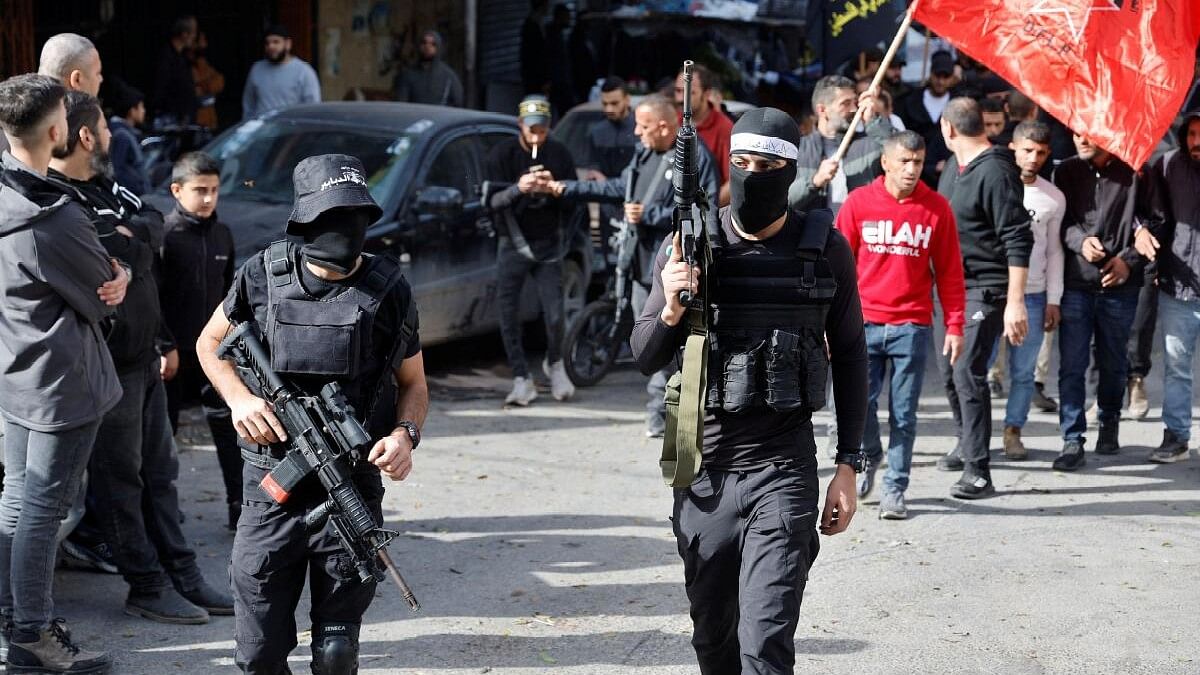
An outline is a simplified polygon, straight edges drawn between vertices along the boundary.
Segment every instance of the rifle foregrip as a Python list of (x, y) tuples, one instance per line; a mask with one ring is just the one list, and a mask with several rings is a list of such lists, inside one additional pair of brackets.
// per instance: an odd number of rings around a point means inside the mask
[(336, 502), (342, 514), (349, 523), (358, 539), (364, 538), (376, 529), (377, 525), (373, 515), (368, 508), (365, 502), (352, 482), (347, 481), (329, 490), (330, 498)]

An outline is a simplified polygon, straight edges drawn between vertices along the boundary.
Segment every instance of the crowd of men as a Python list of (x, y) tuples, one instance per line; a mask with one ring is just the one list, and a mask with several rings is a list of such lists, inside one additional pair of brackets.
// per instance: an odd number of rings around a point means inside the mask
[[(524, 349), (519, 304), (525, 282), (534, 282), (546, 332), (545, 377), (559, 402), (575, 395), (563, 362), (563, 254), (571, 214), (580, 202), (598, 202), (634, 230), (632, 352), (649, 377), (646, 434), (674, 432), (681, 352), (692, 311), (679, 297), (702, 283), (673, 237), (675, 148), (685, 97), (694, 113), (702, 218), (718, 225), (723, 247), (712, 304), (720, 310), (700, 426), (704, 467), (690, 488), (676, 491), (674, 527), (688, 576), (697, 652), (703, 670), (789, 672), (803, 582), (820, 546), (816, 535), (844, 532), (887, 458), (878, 500), (880, 518), (904, 519), (927, 358), (937, 358), (958, 441), (937, 467), (962, 474), (950, 493), (961, 500), (991, 496), (992, 392), (1008, 379), (1002, 450), (1009, 461), (1029, 457), (1022, 434), (1032, 405), (1058, 411), (1063, 443), (1053, 468), (1072, 472), (1085, 464), (1089, 365), (1095, 368), (1096, 454), (1118, 453), (1122, 402), (1142, 403), (1154, 326), (1165, 335), (1163, 441), (1148, 459), (1165, 464), (1189, 457), (1193, 357), (1200, 334), (1200, 113), (1184, 116), (1175, 150), (1136, 170), (1076, 133), (1073, 156), (1054, 159), (1057, 127), (1021, 93), (973, 83), (950, 53), (937, 52), (923, 88), (877, 91), (841, 75), (826, 76), (813, 88), (811, 132), (782, 110), (756, 108), (735, 121), (723, 110), (714, 73), (702, 67), (633, 105), (622, 80), (610, 76), (598, 88), (605, 117), (589, 129), (583, 157), (550, 138), (556, 89), (524, 97), (516, 111), (520, 130), (486, 157), (484, 199), (498, 220), (497, 309), (513, 382), (505, 404), (530, 406), (539, 392)], [(304, 159), (294, 170), (296, 202), (285, 231), (304, 243), (274, 246), (235, 271), (231, 231), (216, 218), (221, 166), (203, 153), (188, 153), (174, 164), (170, 185), (176, 207), (165, 216), (139, 199), (135, 130), (147, 113), (140, 92), (118, 87), (106, 119), (98, 97), (103, 76), (99, 54), (85, 37), (62, 33), (43, 46), (39, 71), (0, 82), (0, 122), (6, 146), (0, 180), (0, 407), (4, 415), (4, 489), (0, 501), (0, 654), (12, 667), (47, 672), (98, 672), (112, 662), (108, 654), (82, 649), (53, 613), (52, 576), (60, 543), (66, 556), (121, 573), (130, 587), (123, 611), (155, 621), (190, 624), (236, 613), (237, 663), (248, 672), (279, 672), (295, 642), (294, 615), (307, 564), (313, 567), (314, 668), (347, 673), (356, 659), (358, 624), (374, 593), (372, 584), (349, 583), (333, 535), (304, 536), (304, 508), (272, 502), (259, 486), (288, 440), (279, 418), (215, 351), (237, 322), (261, 325), (279, 370), (316, 389), (331, 378), (343, 384), (376, 442), (354, 480), (379, 518), (381, 476), (405, 479), (428, 407), (414, 300), (391, 258), (362, 254), (366, 227), (380, 216), (357, 159), (339, 154)], [(235, 541), (230, 587), (205, 581), (180, 525), (175, 436), (181, 407), (200, 401), (216, 446)], [(247, 115), (320, 98), (315, 72), (294, 56), (286, 29), (273, 27), (246, 86)], [(419, 63), (397, 76), (397, 97), (446, 105), (462, 100), (461, 84), (438, 59), (441, 36), (425, 33)], [(835, 475), (818, 516), (812, 412), (828, 403), (836, 415)], [(193, 77), (199, 32), (194, 19), (183, 19), (171, 36), (162, 83)], [(198, 113), (194, 80), (187, 87), (157, 86), (152, 110), (192, 121)], [(755, 530), (739, 510), (750, 501), (778, 508), (785, 535)], [(1046, 396), (1042, 383), (1058, 335), (1058, 402)], [(890, 416), (886, 452), (877, 407), (886, 385)], [(739, 578), (751, 558), (776, 562), (757, 574)], [(864, 110), (845, 155), (836, 154), (859, 109)], [(380, 416), (378, 382), (396, 385)], [(988, 381), (1005, 343), (1004, 368)]]
[[(935, 349), (956, 429), (957, 447), (937, 463), (941, 470), (962, 472), (951, 494), (969, 500), (994, 493), (990, 470), (991, 404), (1009, 381), (1002, 436), (1005, 458), (1021, 461), (1029, 456), (1022, 433), (1032, 407), (1059, 414), (1063, 442), (1053, 467), (1067, 472), (1083, 466), (1087, 421), (1098, 424), (1095, 453), (1118, 453), (1121, 410), (1128, 393), (1131, 417), (1142, 418), (1148, 409), (1144, 381), (1162, 296), (1191, 301), (1196, 270), (1188, 223), (1195, 218), (1188, 181), (1200, 152), (1200, 124), (1188, 117), (1179, 129), (1178, 149), (1138, 171), (1040, 112), (1032, 100), (985, 73), (964, 77), (962, 63), (947, 51), (934, 52), (926, 86), (912, 89), (894, 82), (878, 93), (844, 76), (825, 76), (812, 90), (812, 129), (797, 142), (797, 176), (787, 189), (790, 207), (801, 211), (828, 208), (855, 250), (871, 360), (870, 413), (863, 447), (868, 468), (859, 478), (858, 495), (869, 496), (884, 456), (875, 403), (886, 384), (891, 415), (882, 514), (902, 519), (927, 353)], [(639, 311), (654, 279), (651, 265), (671, 225), (670, 154), (683, 96), (682, 73), (675, 86), (675, 107), (655, 93), (633, 108), (619, 78), (605, 79), (599, 91), (605, 118), (589, 128), (587, 150), (575, 159), (590, 180), (576, 181), (568, 165), (554, 171), (531, 150), (541, 142), (561, 157), (564, 150), (545, 138), (552, 116), (550, 100), (536, 94), (521, 106), (522, 138), (513, 142), (506, 170), (492, 169), (487, 178), (512, 183), (511, 193), (567, 218), (563, 206), (573, 199), (623, 205), (612, 215), (636, 226), (639, 245), (634, 304)], [(1167, 463), (1187, 456), (1190, 362), (1196, 337), (1179, 323), (1185, 306), (1172, 306), (1172, 326), (1162, 323), (1168, 349), (1165, 440), (1149, 459)], [(700, 157), (701, 183), (716, 206), (729, 203), (730, 120), (717, 103), (711, 73), (700, 67), (692, 87), (697, 130), (704, 143)], [(505, 403), (525, 406), (537, 395), (515, 350), (520, 334), (505, 333), (517, 380)], [(662, 385), (674, 368), (669, 364), (651, 379), (646, 435), (662, 436)], [(531, 212), (504, 198), (491, 200), (510, 222), (500, 234), (502, 250)], [(560, 350), (552, 346), (546, 368), (556, 399), (568, 399), (573, 388), (555, 369)], [(1057, 336), (1059, 402), (1047, 396), (1045, 386)], [(865, 111), (844, 156), (834, 156), (859, 107)], [(561, 317), (551, 311), (546, 335), (552, 344), (562, 334)], [(1054, 159), (1063, 134), (1070, 137), (1075, 154)], [(945, 338), (934, 344), (934, 314), (940, 315)], [(1089, 364), (1095, 404), (1088, 411)], [(1171, 241), (1171, 254), (1159, 256), (1164, 237)], [(515, 305), (501, 315), (515, 322)], [(829, 447), (838, 446), (834, 422)]]

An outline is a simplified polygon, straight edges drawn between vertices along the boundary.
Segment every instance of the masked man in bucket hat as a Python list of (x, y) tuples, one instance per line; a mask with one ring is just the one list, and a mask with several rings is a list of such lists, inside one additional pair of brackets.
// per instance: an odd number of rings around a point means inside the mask
[(274, 675), (290, 672), (286, 657), (296, 645), (295, 611), (307, 576), (310, 580), (313, 672), (323, 675), (348, 675), (357, 671), (358, 637), (362, 617), (375, 594), (375, 581), (361, 582), (329, 523), (316, 532), (305, 529), (305, 516), (328, 498), (318, 481), (311, 475), (298, 484), (285, 504), (276, 504), (259, 485), (289, 448), (287, 433), (267, 402), (256, 396), (242, 382), (231, 363), (217, 358), (216, 350), (234, 322), (252, 321), (264, 339), (274, 370), (310, 396), (332, 381), (340, 384), (361, 423), (376, 441), (365, 461), (352, 464), (353, 481), (377, 519), (381, 523), (382, 474), (395, 481), (404, 480), (412, 469), (411, 452), (417, 447), (429, 403), (412, 291), (393, 256), (362, 253), (367, 227), (382, 214), (367, 188), (363, 164), (347, 155), (324, 155), (303, 159), (294, 169), (295, 205), (285, 231), (304, 242), (277, 241), (242, 266), (224, 303), (218, 307), (196, 345), (204, 372), (229, 405), (245, 458), (242, 511), (232, 552), (231, 579), (235, 600), (237, 663), (243, 672)]

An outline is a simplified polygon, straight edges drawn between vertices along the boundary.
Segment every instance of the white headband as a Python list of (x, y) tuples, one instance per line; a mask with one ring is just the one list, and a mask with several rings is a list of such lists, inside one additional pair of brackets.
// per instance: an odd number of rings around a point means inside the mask
[(765, 153), (794, 161), (798, 159), (798, 147), (794, 144), (779, 138), (744, 132), (731, 135), (731, 153), (745, 152), (759, 154)]

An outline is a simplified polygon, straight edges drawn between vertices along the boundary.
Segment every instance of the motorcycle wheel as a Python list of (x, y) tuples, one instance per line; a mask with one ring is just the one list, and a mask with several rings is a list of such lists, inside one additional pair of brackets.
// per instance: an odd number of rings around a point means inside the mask
[(591, 302), (575, 316), (564, 338), (563, 354), (565, 371), (574, 384), (581, 387), (592, 386), (599, 382), (611, 368), (617, 357), (627, 336), (618, 331), (616, 336), (612, 335), (615, 305), (612, 301), (602, 299)]

